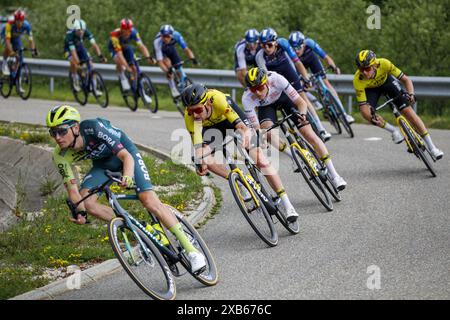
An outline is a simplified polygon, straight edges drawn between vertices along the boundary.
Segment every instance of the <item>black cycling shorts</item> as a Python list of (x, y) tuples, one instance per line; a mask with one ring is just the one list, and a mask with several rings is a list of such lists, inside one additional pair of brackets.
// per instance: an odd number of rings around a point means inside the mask
[(410, 104), (407, 98), (402, 95), (398, 97), (403, 91), (398, 80), (394, 76), (389, 75), (387, 79), (381, 86), (374, 88), (366, 88), (365, 90), (367, 102), (372, 108), (376, 108), (378, 104), (379, 99), (381, 95), (386, 95), (390, 99), (399, 97), (393, 101), (394, 103), (400, 111), (409, 106)]
[[(267, 121), (270, 121), (274, 123), (277, 122), (277, 109), (284, 109), (288, 115), (295, 111), (297, 111), (297, 107), (287, 95), (283, 92), (279, 99), (275, 102), (271, 104), (266, 106), (262, 106), (258, 108), (258, 117), (260, 124)], [(295, 117), (294, 122), (298, 122), (297, 117)]]

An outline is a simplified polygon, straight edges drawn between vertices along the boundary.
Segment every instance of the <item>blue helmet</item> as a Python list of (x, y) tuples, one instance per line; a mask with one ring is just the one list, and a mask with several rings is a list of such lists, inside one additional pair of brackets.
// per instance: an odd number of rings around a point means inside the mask
[(295, 31), (291, 33), (289, 37), (289, 42), (293, 48), (299, 48), (303, 43), (305, 39), (305, 38), (304, 34), (299, 31)]
[(163, 25), (162, 27), (161, 25), (160, 31), (161, 35), (172, 35), (174, 31), (174, 28), (170, 25)]
[(254, 43), (258, 41), (259, 37), (259, 32), (255, 29), (250, 29), (245, 32), (245, 41), (248, 43)]
[(262, 30), (260, 36), (260, 42), (263, 43), (274, 41), (276, 41), (278, 37), (276, 32), (274, 29), (270, 28), (266, 28)]

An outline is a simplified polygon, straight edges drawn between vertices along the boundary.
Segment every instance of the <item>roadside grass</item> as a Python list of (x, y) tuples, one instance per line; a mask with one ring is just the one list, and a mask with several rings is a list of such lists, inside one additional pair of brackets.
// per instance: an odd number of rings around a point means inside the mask
[[(76, 265), (82, 270), (88, 267), (114, 257), (107, 234), (106, 222), (90, 218), (91, 223), (84, 226), (75, 225), (69, 221), (69, 210), (65, 202), (66, 194), (54, 194), (57, 184), (53, 181), (44, 181), (40, 189), (41, 194), (47, 195), (43, 208), (36, 214), (34, 219), (27, 218), (27, 214), (21, 215), (19, 222), (8, 230), (0, 234), (0, 299), (7, 299), (45, 285), (53, 281), (67, 276), (67, 266)], [(194, 203), (200, 201), (203, 192), (203, 186), (200, 178), (192, 171), (169, 160), (163, 161), (155, 157), (143, 153), (143, 158), (148, 169), (156, 192), (162, 201), (171, 205), (181, 211), (193, 209)], [(0, 123), (0, 135), (6, 135), (17, 138), (19, 128), (27, 131), (40, 130), (34, 126)], [(140, 220), (148, 220), (148, 214), (138, 201), (122, 201), (123, 207)], [(83, 161), (76, 164), (76, 168), (83, 176), (91, 168), (91, 161)], [(100, 202), (107, 205), (106, 197), (102, 195)], [(121, 193), (120, 188), (114, 187)]]

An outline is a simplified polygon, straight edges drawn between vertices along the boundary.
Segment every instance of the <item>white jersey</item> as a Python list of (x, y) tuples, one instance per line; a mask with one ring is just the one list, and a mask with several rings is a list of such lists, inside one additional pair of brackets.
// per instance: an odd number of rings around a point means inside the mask
[(268, 86), (268, 93), (263, 100), (259, 100), (257, 96), (248, 89), (244, 91), (242, 98), (242, 103), (244, 107), (247, 118), (252, 124), (259, 124), (258, 118), (255, 109), (256, 108), (267, 106), (272, 104), (276, 102), (281, 96), (283, 92), (293, 101), (297, 100), (300, 97), (298, 93), (292, 86), (285, 77), (275, 72), (268, 72), (267, 76), (268, 76), (267, 82)]

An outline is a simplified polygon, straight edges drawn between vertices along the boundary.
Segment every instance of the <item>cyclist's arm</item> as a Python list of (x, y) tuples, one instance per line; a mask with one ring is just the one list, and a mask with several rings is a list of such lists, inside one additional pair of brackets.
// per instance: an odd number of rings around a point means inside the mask
[(97, 56), (101, 56), (101, 52), (100, 48), (96, 42), (92, 43), (91, 44), (95, 51)]
[(8, 23), (5, 26), (5, 49), (10, 52), (13, 53), (11, 40), (12, 36), (12, 25)]
[(299, 59), (296, 63), (295, 61), (295, 66), (298, 73), (302, 75), (303, 79), (308, 80), (309, 80), (308, 72), (307, 71), (303, 64)]
[(138, 42), (138, 48), (141, 53), (145, 58), (150, 57), (149, 52), (147, 48), (142, 42)]
[(194, 55), (191, 49), (190, 48), (186, 48), (182, 51), (184, 51), (186, 55), (190, 60), (195, 59)]
[(125, 149), (123, 149), (117, 153), (116, 156), (122, 161), (123, 165), (123, 176), (135, 177), (134, 176), (134, 159), (130, 153)]
[(245, 115), (252, 125), (253, 128), (257, 129), (259, 128), (259, 124), (258, 117), (256, 113), (255, 108), (257, 107), (257, 103), (254, 102), (251, 97), (247, 90), (243, 95), (242, 100), (242, 104), (244, 107)]
[(406, 89), (409, 94), (414, 94), (414, 88), (413, 84), (411, 80), (407, 75), (403, 74), (403, 75), (400, 79), (401, 83), (402, 82)]
[(29, 45), (30, 49), (34, 50), (35, 48), (35, 44), (33, 36), (32, 31), (31, 25), (27, 22), (25, 24), (25, 31), (28, 37), (29, 43)]

